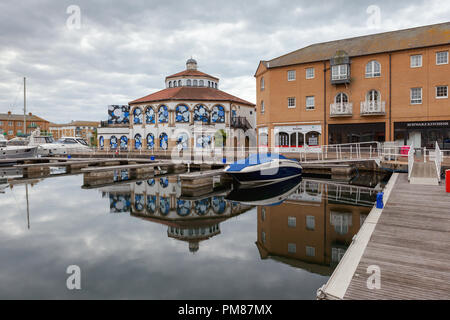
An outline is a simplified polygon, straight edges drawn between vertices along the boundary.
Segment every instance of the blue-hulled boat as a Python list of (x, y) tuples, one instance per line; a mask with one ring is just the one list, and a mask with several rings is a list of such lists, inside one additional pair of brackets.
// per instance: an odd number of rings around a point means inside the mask
[(244, 160), (240, 160), (226, 167), (224, 171), (227, 174), (231, 176), (238, 182), (243, 185), (261, 184), (278, 182), (302, 175), (302, 168), (299, 162), (294, 159), (289, 159), (279, 154), (268, 154), (262, 153), (260, 154), (253, 154)]

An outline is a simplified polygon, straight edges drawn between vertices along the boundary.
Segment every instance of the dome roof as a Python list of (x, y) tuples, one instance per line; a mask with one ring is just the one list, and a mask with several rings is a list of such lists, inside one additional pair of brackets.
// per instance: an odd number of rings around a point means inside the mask
[(194, 64), (197, 64), (197, 61), (195, 59), (191, 58), (187, 60), (186, 64), (192, 64), (190, 63)]

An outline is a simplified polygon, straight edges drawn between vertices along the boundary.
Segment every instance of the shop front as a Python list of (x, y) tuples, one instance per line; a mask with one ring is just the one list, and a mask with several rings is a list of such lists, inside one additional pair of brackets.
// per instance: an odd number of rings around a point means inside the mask
[(284, 152), (299, 152), (302, 148), (307, 147), (318, 147), (320, 144), (320, 137), (322, 133), (322, 125), (300, 125), (298, 126), (278, 126), (274, 128), (275, 143), (275, 147)]
[(380, 122), (376, 123), (357, 123), (347, 124), (333, 124), (329, 125), (329, 144), (335, 144), (356, 143), (377, 141), (378, 142), (385, 142), (386, 132), (386, 128), (385, 122)]
[(422, 147), (433, 149), (435, 148), (435, 143), (438, 142), (440, 149), (450, 149), (450, 120), (445, 120), (443, 121), (433, 121), (411, 122), (394, 122), (394, 138), (397, 143), (404, 145), (413, 145), (417, 148)]

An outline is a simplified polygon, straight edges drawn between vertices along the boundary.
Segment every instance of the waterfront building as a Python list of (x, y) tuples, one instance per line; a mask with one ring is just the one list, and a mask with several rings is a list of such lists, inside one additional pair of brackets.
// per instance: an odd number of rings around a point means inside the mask
[[(24, 134), (24, 114), (13, 114), (9, 111), (5, 114), (0, 114), (0, 134), (4, 135), (7, 139), (11, 139)], [(26, 120), (26, 134), (30, 134), (38, 128), (42, 133), (48, 133), (49, 129), (49, 121), (32, 114), (33, 113), (28, 113), (25, 118)]]
[[(249, 102), (220, 90), (219, 85), (220, 79), (197, 70), (197, 62), (193, 59), (189, 59), (186, 64), (186, 70), (166, 77), (165, 82), (165, 89), (132, 101), (128, 105), (114, 106), (109, 106), (109, 112), (108, 122), (103, 122), (98, 134), (99, 146), (105, 149), (117, 149), (157, 151), (165, 151), (174, 149), (183, 150), (192, 148), (200, 150), (217, 147), (250, 146), (253, 135), (248, 133), (256, 127), (255, 105)], [(256, 144), (255, 138), (252, 144)]]
[(70, 123), (62, 124), (55, 124), (53, 123), (49, 125), (49, 130), (56, 141), (62, 137), (80, 137), (84, 139), (88, 143), (91, 145), (95, 145), (97, 141), (96, 137), (98, 125), (101, 123), (93, 121), (71, 121)]
[(372, 141), (394, 141), (401, 145), (414, 143), (416, 147), (433, 147), (437, 140), (441, 148), (450, 148), (450, 104), (448, 96), (448, 86), (450, 82), (449, 52), (450, 48), (450, 22), (323, 43), (314, 44), (270, 60), (260, 62), (255, 75), (257, 87), (257, 125), (259, 146), (279, 147), (286, 151), (298, 151), (305, 146)]

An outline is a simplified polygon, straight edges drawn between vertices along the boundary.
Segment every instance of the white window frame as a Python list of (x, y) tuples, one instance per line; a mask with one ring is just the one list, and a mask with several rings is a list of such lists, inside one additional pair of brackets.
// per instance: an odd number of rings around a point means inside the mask
[[(332, 80), (340, 80), (347, 79), (348, 77), (349, 66), (346, 64), (342, 64), (338, 65), (332, 66)], [(342, 69), (345, 69), (345, 73), (341, 72), (344, 70)]]
[(313, 216), (306, 216), (306, 229), (310, 231), (314, 231), (315, 229), (315, 217)]
[[(289, 109), (296, 108), (296, 98), (294, 97), (288, 97), (288, 107)], [(293, 104), (290, 103), (293, 102)]]
[[(423, 58), (422, 54), (417, 54), (415, 55), (411, 55), (410, 58), (410, 67), (413, 68), (419, 68), (423, 66)], [(420, 64), (416, 65), (415, 66), (413, 62), (415, 61), (414, 59), (418, 57), (420, 57)]]
[(293, 217), (289, 216), (288, 219), (288, 227), (292, 228), (296, 228), (297, 224), (296, 223), (296, 217)]
[[(448, 86), (436, 86), (436, 99), (447, 99), (448, 97)], [(438, 92), (439, 88), (447, 88), (445, 89), (446, 93), (446, 96), (438, 96)]]
[[(438, 51), (440, 52), (436, 52), (436, 65), (445, 65), (449, 63), (449, 52), (447, 51)], [(446, 54), (446, 62), (439, 62), (439, 54), (441, 54), (444, 53)]]
[(265, 81), (263, 76), (260, 81), (260, 91), (264, 91), (265, 89)]
[[(306, 110), (315, 110), (315, 96), (307, 96), (306, 99)], [(310, 102), (308, 101), (311, 101), (312, 99), (312, 105), (308, 103)]]
[(315, 247), (306, 246), (305, 248), (306, 250), (306, 256), (309, 257), (314, 257), (316, 256), (315, 251)]
[(261, 102), (261, 114), (264, 114), (265, 112), (265, 107), (263, 99)]
[(296, 244), (294, 243), (288, 243), (288, 253), (294, 253), (298, 252), (296, 250)]
[[(410, 104), (413, 105), (419, 105), (423, 103), (423, 91), (421, 87), (416, 87), (418, 88), (411, 88), (410, 91)], [(418, 102), (419, 99), (413, 99), (413, 93), (415, 89), (420, 89), (420, 98), (420, 102)]]
[[(315, 77), (315, 68), (313, 67), (309, 68), (306, 68), (306, 79), (314, 79)], [(310, 72), (312, 72), (312, 76), (311, 74)]]
[[(366, 78), (372, 78), (381, 77), (381, 62), (380, 64), (377, 60), (374, 60), (370, 61), (366, 64), (365, 75)], [(375, 66), (378, 65), (379, 67), (379, 72), (375, 72)], [(368, 68), (370, 65), (370, 72), (368, 72)]]
[(287, 80), (290, 81), (295, 81), (296, 79), (296, 70), (288, 70), (287, 73)]

